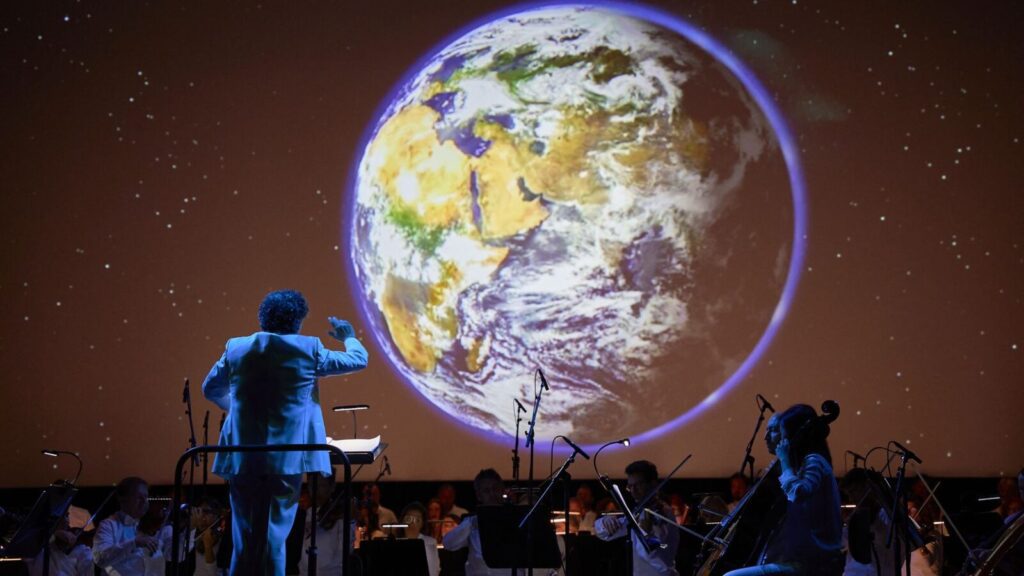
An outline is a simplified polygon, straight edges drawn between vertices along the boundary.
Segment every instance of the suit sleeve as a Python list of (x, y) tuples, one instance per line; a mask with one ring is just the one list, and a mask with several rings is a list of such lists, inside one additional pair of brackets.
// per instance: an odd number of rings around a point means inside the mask
[(203, 383), (202, 389), (205, 397), (215, 404), (225, 412), (229, 410), (230, 370), (227, 364), (225, 353), (213, 366)]
[(328, 376), (349, 373), (364, 369), (368, 363), (368, 353), (358, 339), (351, 337), (344, 340), (345, 352), (329, 350), (318, 341), (317, 350), (317, 376)]

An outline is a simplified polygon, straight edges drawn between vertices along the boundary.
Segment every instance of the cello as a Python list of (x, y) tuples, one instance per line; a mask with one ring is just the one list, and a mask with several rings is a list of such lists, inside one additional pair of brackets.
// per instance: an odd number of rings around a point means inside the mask
[[(705, 539), (705, 546), (698, 558), (697, 576), (719, 576), (731, 570), (756, 564), (772, 536), (784, 517), (788, 502), (779, 482), (782, 467), (776, 457), (735, 507)], [(838, 403), (829, 399), (821, 405), (821, 415), (805, 424), (814, 426), (827, 432), (827, 426), (838, 418), (840, 410)]]

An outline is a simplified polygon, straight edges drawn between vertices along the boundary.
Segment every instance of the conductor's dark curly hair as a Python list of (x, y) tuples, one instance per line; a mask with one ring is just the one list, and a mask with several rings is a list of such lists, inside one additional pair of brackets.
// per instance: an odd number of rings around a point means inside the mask
[(269, 293), (259, 306), (258, 315), (261, 330), (279, 334), (294, 334), (298, 332), (304, 319), (308, 313), (308, 306), (306, 300), (300, 292), (293, 290), (280, 290)]

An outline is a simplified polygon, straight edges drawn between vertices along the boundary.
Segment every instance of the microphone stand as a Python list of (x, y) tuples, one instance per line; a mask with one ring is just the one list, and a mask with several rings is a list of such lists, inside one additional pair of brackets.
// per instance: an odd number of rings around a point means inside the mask
[[(208, 453), (204, 451), (201, 456), (202, 462), (202, 496), (205, 501), (207, 495), (208, 481)], [(210, 410), (206, 410), (203, 422), (203, 429), (204, 445), (209, 445), (208, 439)]]
[(752, 435), (746, 447), (743, 461), (739, 470), (740, 474), (744, 474), (745, 470), (749, 467), (749, 476), (751, 483), (754, 481), (755, 471), (754, 463), (755, 459), (752, 455), (752, 448), (761, 427), (765, 419), (765, 414), (767, 410), (774, 409), (765, 401), (761, 401), (761, 397), (759, 393), (756, 398), (759, 406), (759, 415)]
[[(540, 386), (535, 396), (533, 410), (527, 431), (525, 435), (526, 439), (525, 447), (530, 448), (529, 474), (528, 479), (528, 487), (531, 491), (534, 479), (535, 439), (535, 428), (543, 393), (547, 384)], [(528, 501), (532, 501), (532, 492), (528, 491)]]
[(515, 425), (514, 446), (512, 460), (512, 477), (513, 481), (519, 481), (519, 475), (520, 459), (519, 454), (519, 439), (520, 425), (522, 421), (521, 412), (526, 411), (518, 400), (514, 399)]
[[(538, 374), (541, 380), (541, 385), (535, 396), (533, 409), (526, 437), (526, 447), (530, 448), (529, 471), (527, 487), (527, 503), (533, 505), (531, 511), (526, 515), (527, 519), (536, 507), (533, 501), (534, 466), (535, 454), (535, 428), (543, 391), (548, 388), (546, 380), (538, 367), (535, 378)], [(533, 576), (532, 556), (533, 532), (531, 524), (527, 529), (527, 576)], [(512, 575), (516, 576), (516, 571), (513, 567)], [(575, 456), (575, 450), (571, 458)], [(522, 522), (519, 527), (522, 528)]]
[[(195, 448), (197, 444), (195, 434), (192, 410), (189, 379), (187, 377), (185, 380), (183, 395), (183, 402), (186, 406), (185, 413), (188, 417), (189, 431), (190, 431), (189, 444), (190, 449)], [(195, 492), (194, 473), (199, 459), (198, 455), (194, 455), (190, 462), (190, 469), (189, 476), (190, 480), (189, 495), (189, 501), (191, 505), (195, 505)]]
[(565, 475), (568, 468), (574, 463), (576, 455), (581, 452), (575, 447), (573, 451), (570, 455), (562, 464), (558, 470), (546, 483), (544, 489), (533, 504), (528, 512), (520, 521), (518, 527), (521, 531), (527, 524), (539, 506), (545, 499), (552, 489), (557, 481)]
[[(895, 572), (895, 576), (900, 576), (900, 558), (902, 554), (907, 576), (911, 576), (911, 560), (910, 539), (907, 534), (911, 528), (906, 515), (906, 496), (903, 489), (907, 460), (912, 454), (897, 443), (896, 445), (901, 453), (901, 458), (894, 490), (892, 506), (890, 513), (891, 520), (886, 540), (886, 547), (893, 549)], [(894, 539), (897, 526), (899, 527), (900, 535)]]

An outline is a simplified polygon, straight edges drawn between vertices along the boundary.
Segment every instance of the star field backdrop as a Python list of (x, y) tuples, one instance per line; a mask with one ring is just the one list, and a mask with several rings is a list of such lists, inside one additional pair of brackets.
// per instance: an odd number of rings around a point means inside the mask
[[(192, 379), (197, 429), (208, 408), (213, 443), (220, 413), (200, 396), (199, 385), (228, 337), (256, 331), (256, 308), (266, 291), (284, 287), (302, 289), (312, 308), (304, 332), (326, 337), (328, 314), (360, 321), (345, 263), (343, 209), (352, 191), (346, 188), (361, 136), (386, 95), (416, 61), (451, 33), (507, 4), (496, 2), (120, 2), (23, 2), (0, 7), (2, 249), (0, 358), (3, 458), (0, 486), (34, 486), (73, 473), (73, 466), (38, 456), (41, 448), (77, 449), (85, 461), (84, 484), (107, 484), (132, 473), (165, 484), (189, 435), (181, 401), (184, 378)], [(891, 439), (906, 443), (924, 459), (923, 472), (976, 477), (1016, 472), (1024, 451), (1019, 399), (1024, 363), (1024, 205), (1020, 193), (1022, 151), (1022, 9), (1012, 3), (742, 1), (656, 3), (703, 29), (735, 52), (769, 88), (796, 136), (806, 174), (809, 214), (804, 271), (792, 308), (773, 344), (748, 378), (695, 421), (656, 440), (602, 455), (602, 469), (617, 472), (630, 459), (649, 458), (666, 468), (693, 451), (686, 476), (726, 475), (735, 471), (756, 418), (755, 393), (765, 394), (776, 407), (835, 398), (844, 408), (830, 439), (840, 473), (842, 449), (861, 452)], [(363, 373), (322, 382), (322, 405), (364, 402), (374, 407), (359, 417), (360, 436), (383, 434), (397, 479), (467, 479), (484, 466), (509, 474), (510, 444), (479, 438), (442, 415), (396, 376), (371, 333), (359, 327), (372, 361)], [(349, 417), (327, 413), (328, 435), (352, 435)], [(547, 442), (540, 442), (537, 466), (547, 467)], [(758, 462), (768, 458), (758, 442)]]

